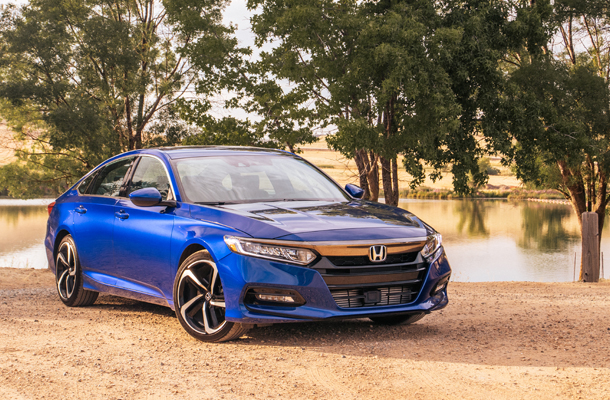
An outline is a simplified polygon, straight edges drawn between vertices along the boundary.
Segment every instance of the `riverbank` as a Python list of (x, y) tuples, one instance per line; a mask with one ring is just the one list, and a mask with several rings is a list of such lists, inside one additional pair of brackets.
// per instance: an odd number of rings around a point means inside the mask
[(522, 188), (514, 188), (504, 187), (499, 189), (491, 188), (479, 190), (470, 195), (466, 195), (458, 194), (451, 190), (427, 188), (421, 188), (410, 190), (404, 190), (400, 192), (401, 198), (416, 199), (436, 199), (440, 200), (463, 199), (503, 199), (519, 201), (523, 200), (530, 201), (545, 201), (566, 204), (570, 203), (557, 190), (526, 190)]
[(411, 326), (379, 327), (366, 319), (279, 325), (255, 329), (239, 340), (223, 344), (205, 344), (192, 339), (183, 331), (170, 309), (104, 295), (93, 307), (69, 308), (62, 306), (55, 292), (52, 275), (46, 270), (0, 269), (0, 392), (7, 399), (87, 399), (207, 398), (378, 399), (391, 397), (407, 399), (433, 398), (446, 399), (607, 399), (610, 385), (610, 283), (451, 283), (449, 287), (450, 305), (444, 310), (430, 315)]

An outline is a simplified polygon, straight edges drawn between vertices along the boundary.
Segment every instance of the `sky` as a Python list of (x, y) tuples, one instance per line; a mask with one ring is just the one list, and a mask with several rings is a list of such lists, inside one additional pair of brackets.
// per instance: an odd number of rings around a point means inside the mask
[[(246, 4), (246, 0), (232, 0), (230, 4), (225, 11), (224, 18), (225, 23), (230, 22), (238, 26), (239, 29), (237, 33), (238, 41), (239, 39), (241, 45), (254, 46), (254, 41), (250, 29), (249, 19), (252, 14), (251, 12), (247, 10)], [(25, 0), (0, 0), (0, 5), (15, 4), (23, 5), (29, 2)]]

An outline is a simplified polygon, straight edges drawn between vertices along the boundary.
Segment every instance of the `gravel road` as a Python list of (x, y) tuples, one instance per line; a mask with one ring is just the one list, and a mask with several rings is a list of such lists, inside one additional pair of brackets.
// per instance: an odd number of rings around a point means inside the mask
[(596, 284), (492, 283), (450, 283), (450, 306), (410, 326), (377, 326), (366, 319), (278, 325), (254, 329), (237, 341), (221, 344), (206, 344), (194, 340), (183, 331), (171, 310), (163, 307), (102, 295), (93, 307), (68, 309), (59, 301), (54, 288), (52, 274), (45, 270), (4, 269), (0, 269), (0, 398), (5, 399), (228, 399), (237, 398), (270, 399), (389, 399), (610, 399), (610, 282)]

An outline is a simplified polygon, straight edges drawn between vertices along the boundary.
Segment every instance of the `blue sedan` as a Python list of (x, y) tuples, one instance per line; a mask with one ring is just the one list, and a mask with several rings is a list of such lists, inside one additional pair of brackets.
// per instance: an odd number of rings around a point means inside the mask
[(367, 318), (382, 324), (412, 323), (448, 304), (446, 288), (451, 271), (438, 233), (411, 213), (399, 208), (362, 200), (363, 191), (352, 184), (343, 189), (321, 171), (302, 158), (284, 151), (242, 147), (176, 147), (130, 151), (107, 160), (88, 174), (50, 205), (45, 245), (50, 269), (54, 272), (59, 299), (70, 307), (92, 305), (101, 292), (171, 307), (187, 333), (202, 341), (219, 342), (237, 338), (256, 325), (337, 318)]

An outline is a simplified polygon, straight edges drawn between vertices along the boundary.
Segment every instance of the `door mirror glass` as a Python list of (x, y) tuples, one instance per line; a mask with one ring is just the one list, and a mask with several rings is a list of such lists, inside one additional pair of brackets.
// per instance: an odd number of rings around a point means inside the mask
[(141, 207), (150, 207), (160, 205), (163, 199), (161, 194), (156, 188), (152, 187), (149, 187), (137, 190), (136, 190), (129, 194), (129, 198), (134, 205)]
[(357, 186), (352, 184), (346, 184), (345, 189), (352, 197), (360, 199), (362, 198), (364, 194), (364, 190)]

